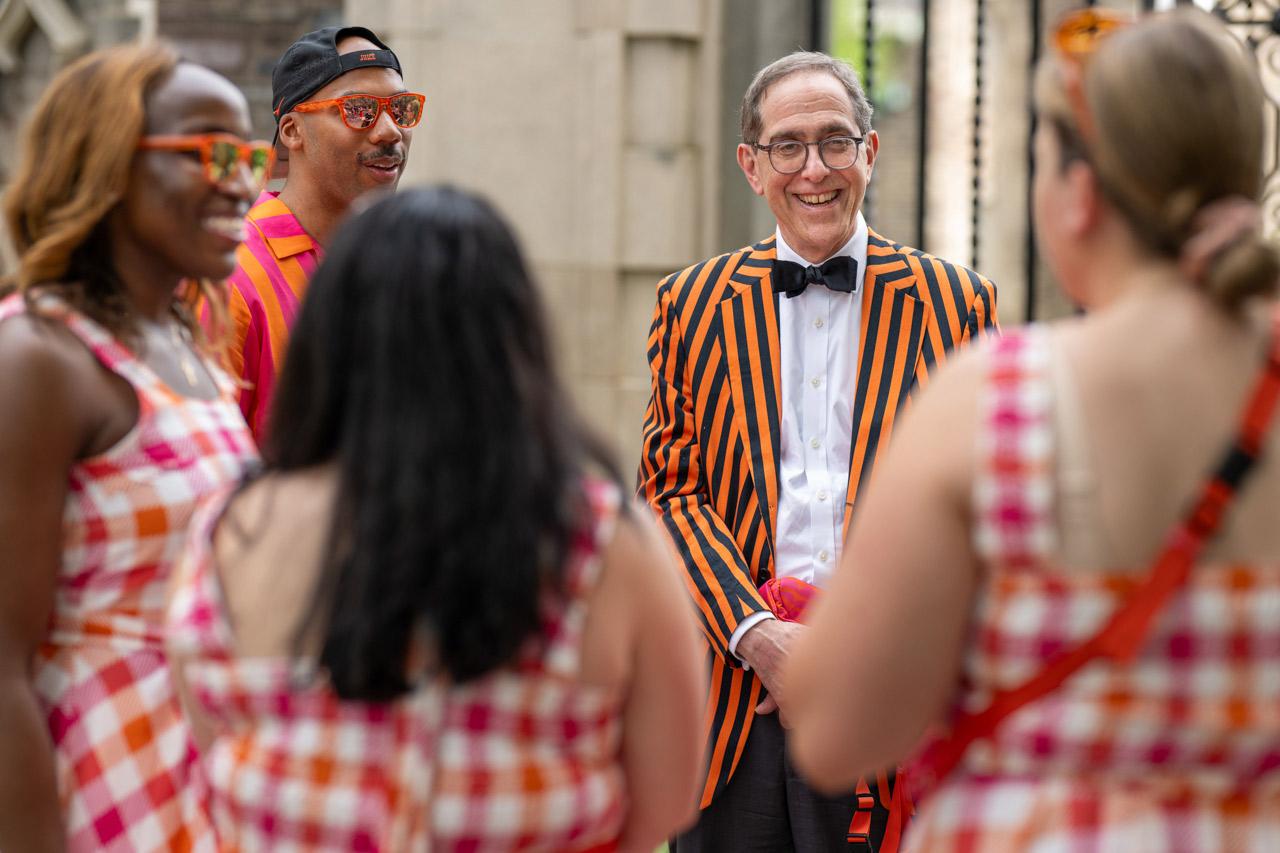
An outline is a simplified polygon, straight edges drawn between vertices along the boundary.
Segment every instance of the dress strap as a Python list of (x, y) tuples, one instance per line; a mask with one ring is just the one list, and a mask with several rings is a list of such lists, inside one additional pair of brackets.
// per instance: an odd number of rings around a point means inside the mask
[[(99, 323), (76, 309), (55, 293), (45, 293), (37, 297), (34, 310), (28, 308), (22, 294), (14, 294), (0, 301), (0, 321), (17, 314), (32, 311), (36, 316), (63, 323), (95, 357), (98, 362), (130, 383), (146, 404), (164, 403), (186, 399), (212, 402), (198, 398), (186, 398), (169, 388), (147, 364), (119, 338)], [(211, 378), (218, 393), (218, 398), (233, 400), (237, 391), (235, 383), (217, 363), (194, 347), (192, 355), (199, 360)]]
[(1115, 612), (1099, 632), (1079, 646), (1054, 656), (1041, 671), (1018, 687), (997, 692), (988, 707), (981, 712), (960, 714), (946, 737), (930, 744), (912, 772), (912, 782), (918, 790), (930, 788), (951, 773), (972, 741), (990, 736), (1003, 720), (1018, 709), (1049, 694), (1083, 666), (1100, 657), (1124, 664), (1132, 662), (1144, 643), (1155, 618), (1183, 586), (1206, 542), (1212, 537), (1258, 459), (1280, 395), (1280, 311), (1272, 317), (1271, 340), (1266, 361), (1245, 406), (1237, 432), (1188, 513), (1169, 533), (1150, 573)]
[(1001, 336), (990, 351), (988, 378), (983, 394), (982, 422), (978, 434), (978, 467), (973, 491), (975, 548), (986, 561), (1015, 568), (1026, 568), (1036, 564), (1056, 549), (1056, 527), (1053, 509), (1054, 439), (1049, 337), (1047, 329), (1034, 325)]
[(621, 496), (618, 487), (609, 481), (589, 479), (584, 482), (584, 492), (589, 509), (589, 523), (575, 539), (571, 547), (566, 585), (567, 598), (557, 620), (553, 620), (551, 636), (544, 657), (544, 667), (548, 672), (566, 677), (575, 677), (579, 670), (583, 630), (587, 614), (587, 602), (598, 580), (602, 566), (602, 553), (612, 538), (621, 505)]
[(1082, 404), (1069, 361), (1053, 346), (1050, 368), (1054, 414), (1053, 432), (1057, 458), (1054, 477), (1057, 542), (1062, 566), (1098, 566), (1106, 564), (1111, 551), (1099, 519), (1098, 482), (1091, 458)]

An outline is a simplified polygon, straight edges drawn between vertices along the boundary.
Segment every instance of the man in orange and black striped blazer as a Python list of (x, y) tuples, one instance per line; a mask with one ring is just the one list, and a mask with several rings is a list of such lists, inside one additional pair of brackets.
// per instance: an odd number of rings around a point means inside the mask
[[(688, 589), (699, 611), (712, 679), (706, 714), (709, 760), (699, 823), (675, 840), (675, 851), (846, 850), (855, 796), (822, 797), (796, 777), (785, 758), (786, 693), (778, 674), (791, 642), (805, 628), (773, 618), (756, 587), (775, 576), (796, 576), (821, 588), (835, 566), (853, 505), (908, 398), (950, 349), (996, 329), (995, 291), (990, 282), (974, 272), (884, 239), (868, 228), (859, 210), (879, 147), (869, 105), (850, 66), (822, 54), (797, 52), (761, 70), (744, 97), (738, 161), (754, 192), (765, 197), (778, 222), (774, 236), (749, 247), (696, 264), (661, 281), (648, 346), (653, 391), (645, 419), (639, 491), (660, 518), (684, 562)], [(884, 830), (888, 792), (874, 790), (871, 841), (877, 848)], [(858, 650), (832, 649), (833, 661)]]

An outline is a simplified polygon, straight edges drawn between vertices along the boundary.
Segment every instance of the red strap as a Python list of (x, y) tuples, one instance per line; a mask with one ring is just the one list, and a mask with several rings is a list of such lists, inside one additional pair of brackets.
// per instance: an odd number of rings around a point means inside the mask
[(855, 811), (847, 835), (847, 842), (851, 844), (861, 843), (870, 846), (871, 818), (875, 803), (874, 797), (871, 793), (865, 778), (860, 778), (855, 791)]
[(913, 812), (913, 806), (909, 797), (907, 780), (900, 767), (888, 806), (889, 812), (884, 836), (878, 853), (897, 853), (900, 846), (907, 821)]
[[(898, 853), (906, 823), (912, 812), (912, 807), (902, 770), (899, 768), (892, 788), (886, 770), (877, 774), (877, 781), (880, 803), (888, 812), (884, 834), (876, 853)], [(871, 848), (871, 819), (875, 804), (875, 796), (870, 793), (868, 781), (864, 778), (859, 780), (855, 795), (857, 806), (847, 834), (847, 841), (851, 844), (864, 844)]]
[(973, 740), (990, 736), (1004, 719), (1018, 709), (1050, 693), (1089, 661), (1102, 656), (1123, 664), (1132, 661), (1144, 643), (1154, 619), (1186, 581), (1197, 556), (1216, 529), (1259, 453), (1266, 430), (1272, 421), (1280, 391), (1280, 312), (1273, 319), (1272, 341), (1266, 365), (1251, 394), (1235, 442), (1187, 517), (1169, 534), (1150, 574), (1119, 608), (1101, 631), (1079, 646), (1054, 656), (1039, 673), (1018, 687), (998, 692), (988, 707), (979, 713), (959, 715), (948, 737), (929, 745), (913, 773), (912, 784), (925, 791), (952, 772)]

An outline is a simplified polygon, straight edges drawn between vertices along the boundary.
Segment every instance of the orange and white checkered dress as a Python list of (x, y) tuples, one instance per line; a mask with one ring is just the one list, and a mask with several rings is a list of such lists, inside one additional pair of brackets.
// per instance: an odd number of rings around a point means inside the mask
[[(1129, 667), (1095, 659), (1052, 693), (1013, 712), (988, 740), (973, 742), (957, 769), (925, 800), (906, 838), (908, 850), (931, 851), (1280, 851), (1280, 565), (1203, 564), (1157, 619), (1138, 658)], [(975, 492), (977, 541), (987, 572), (964, 662), (957, 708), (972, 712), (985, 708), (993, 691), (1016, 687), (1040, 671), (1055, 652), (1079, 645), (1095, 634), (1145, 574), (1057, 571), (1050, 557), (1056, 550), (1053, 402), (1048, 331), (1032, 327), (1006, 336), (995, 345), (986, 399), (981, 466)]]
[[(139, 402), (138, 423), (110, 450), (72, 466), (63, 525), (63, 557), (48, 634), (35, 660), (34, 683), (55, 748), (56, 771), (69, 849), (83, 851), (212, 850), (213, 838), (192, 785), (194, 747), (177, 702), (162, 645), (163, 620), (171, 567), (183, 545), (196, 502), (216, 489), (239, 478), (257, 452), (234, 400), (234, 387), (220, 371), (213, 370), (222, 394), (210, 402), (179, 396), (115, 337), (81, 314), (68, 309), (58, 311), (61, 319), (104, 365), (134, 386)], [(0, 322), (26, 310), (20, 295), (0, 301)]]
[(431, 681), (403, 699), (383, 704), (341, 701), (319, 676), (299, 681), (300, 664), (280, 658), (237, 658), (209, 545), (226, 499), (212, 502), (193, 526), (194, 541), (179, 569), (170, 616), (172, 640), (191, 659), (183, 670), (196, 702), (213, 721), (214, 737), (204, 755), (211, 811), (222, 848), (247, 851), (612, 851), (625, 814), (624, 780), (620, 761), (621, 709), (617, 692), (581, 684), (576, 677), (587, 599), (600, 567), (598, 553), (613, 527), (620, 497), (614, 487), (592, 482), (589, 487), (594, 520), (574, 543), (568, 573), (570, 596), (547, 610), (542, 643), (532, 645), (516, 664), (459, 687)]

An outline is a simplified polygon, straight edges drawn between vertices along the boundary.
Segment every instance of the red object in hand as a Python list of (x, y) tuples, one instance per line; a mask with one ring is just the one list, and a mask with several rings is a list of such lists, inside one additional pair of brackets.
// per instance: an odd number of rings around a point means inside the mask
[(802, 580), (792, 577), (775, 577), (767, 581), (758, 588), (765, 602), (776, 617), (784, 621), (793, 622), (801, 622), (806, 609), (819, 592), (818, 588)]

